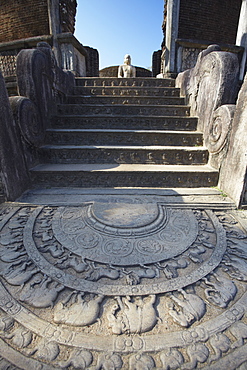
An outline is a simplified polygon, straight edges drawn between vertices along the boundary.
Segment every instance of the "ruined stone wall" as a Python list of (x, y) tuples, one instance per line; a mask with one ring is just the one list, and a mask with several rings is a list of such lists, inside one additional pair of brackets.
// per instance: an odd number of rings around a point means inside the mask
[(49, 34), (48, 8), (47, 4), (47, 0), (1, 0), (0, 13), (0, 42), (6, 42), (14, 40), (36, 36)]
[[(0, 11), (0, 42), (5, 42), (38, 36), (50, 34), (49, 16), (48, 5), (48, 0), (1, 0)], [(59, 6), (59, 15), (57, 20), (59, 32), (71, 32), (73, 35), (75, 28), (75, 19), (77, 3), (76, 0), (58, 0), (57, 6)]]
[(76, 0), (61, 0), (59, 1), (60, 9), (61, 31), (62, 32), (70, 32), (73, 34), (75, 30), (75, 16), (76, 12), (77, 4)]
[(180, 0), (180, 10), (179, 21), (178, 38), (198, 40), (205, 40), (214, 43), (222, 43), (235, 44), (236, 37), (239, 17), (242, 0), (199, 0)]

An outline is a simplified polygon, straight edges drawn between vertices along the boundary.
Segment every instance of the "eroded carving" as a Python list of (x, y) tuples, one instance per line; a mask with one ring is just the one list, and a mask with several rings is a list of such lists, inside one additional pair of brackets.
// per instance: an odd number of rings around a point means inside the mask
[(225, 335), (221, 333), (217, 334), (216, 334), (210, 338), (210, 343), (215, 353), (213, 354), (215, 355), (211, 355), (209, 363), (219, 360), (221, 358), (222, 354), (226, 353), (230, 348), (231, 346), (231, 342), (229, 338)]
[(129, 368), (135, 370), (150, 370), (155, 368), (155, 363), (152, 357), (146, 354), (136, 354), (138, 355), (131, 356), (129, 360)]
[(134, 301), (131, 297), (116, 297), (116, 303), (108, 309), (107, 316), (109, 324), (109, 328), (110, 326), (113, 334), (134, 333), (142, 333), (146, 332), (150, 330), (154, 327), (156, 323), (158, 318), (154, 306), (156, 299), (156, 295), (152, 295), (145, 299), (140, 297), (136, 297)]
[(187, 293), (185, 290), (182, 289), (178, 290), (182, 299), (180, 298), (174, 293), (170, 295), (170, 299), (174, 301), (177, 305), (176, 307), (174, 304), (168, 303), (168, 307), (170, 316), (180, 325), (184, 327), (188, 327), (192, 325), (195, 321), (199, 321), (203, 317), (206, 312), (206, 306), (204, 301), (197, 295), (193, 293)]
[(160, 357), (163, 367), (161, 367), (165, 370), (173, 370), (180, 369), (182, 365), (184, 362), (184, 358), (180, 351), (177, 351), (179, 350), (173, 348), (169, 348), (168, 350), (161, 352)]
[(236, 341), (232, 344), (232, 348), (237, 348), (243, 345), (244, 343), (244, 339), (247, 339), (247, 325), (242, 322), (237, 322), (231, 326), (229, 330), (232, 335), (236, 338)]
[(209, 356), (209, 351), (205, 344), (199, 343), (195, 344), (193, 344), (189, 346), (188, 345), (187, 352), (189, 357), (191, 361), (182, 365), (181, 369), (186, 370), (191, 370), (196, 368), (198, 363), (202, 363), (206, 362)]
[(212, 303), (217, 306), (224, 308), (228, 306), (229, 302), (233, 300), (237, 292), (237, 288), (235, 284), (230, 280), (221, 275), (214, 273), (202, 280), (210, 287), (205, 289), (205, 295), (208, 302)]
[(60, 361), (58, 365), (62, 368), (67, 368), (71, 366), (76, 369), (87, 369), (90, 364), (92, 363), (93, 359), (93, 358), (92, 354), (88, 351), (80, 349), (74, 349), (71, 353), (68, 359), (64, 361)]
[(98, 358), (97, 364), (95, 368), (95, 370), (118, 370), (122, 368), (123, 364), (122, 357), (117, 354), (113, 354), (115, 353), (110, 354), (106, 353), (108, 354), (100, 354)]
[(30, 281), (30, 282), (25, 285), (20, 293), (20, 300), (35, 307), (42, 308), (53, 307), (55, 301), (57, 297), (59, 292), (61, 292), (64, 288), (64, 286), (54, 281), (50, 278), (46, 276), (42, 277), (37, 276)]
[(56, 323), (72, 325), (77, 326), (84, 326), (93, 324), (98, 318), (100, 310), (100, 304), (104, 298), (103, 294), (90, 299), (87, 301), (84, 296), (84, 293), (80, 292), (73, 292), (64, 302), (60, 302), (55, 306), (54, 311), (54, 320)]

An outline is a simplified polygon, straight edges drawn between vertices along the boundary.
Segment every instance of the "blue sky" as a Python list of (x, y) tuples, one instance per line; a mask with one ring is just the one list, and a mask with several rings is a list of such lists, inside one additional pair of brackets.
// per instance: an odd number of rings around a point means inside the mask
[(161, 26), (162, 26), (164, 0), (77, 0), (78, 5), (77, 10), (75, 37), (84, 45), (98, 49), (100, 57), (100, 69), (110, 66), (122, 64), (124, 56), (127, 53), (131, 55), (133, 65), (147, 68), (152, 65), (152, 52), (160, 49), (161, 43), (163, 38)]

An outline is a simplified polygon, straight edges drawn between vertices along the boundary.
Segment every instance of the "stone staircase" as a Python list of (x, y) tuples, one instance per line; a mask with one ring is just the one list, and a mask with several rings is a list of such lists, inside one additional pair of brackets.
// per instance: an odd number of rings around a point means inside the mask
[(34, 186), (68, 187), (152, 187), (157, 188), (206, 187), (217, 186), (218, 173), (208, 165), (208, 151), (203, 145), (202, 134), (196, 131), (197, 123), (197, 118), (190, 116), (190, 109), (181, 97), (179, 89), (174, 87), (174, 80), (170, 79), (142, 78), (128, 79), (106, 78), (77, 78), (74, 95), (67, 97), (67, 102), (57, 106), (57, 115), (53, 117), (51, 127), (47, 131), (46, 144), (40, 148), (40, 164), (31, 170), (32, 178)]

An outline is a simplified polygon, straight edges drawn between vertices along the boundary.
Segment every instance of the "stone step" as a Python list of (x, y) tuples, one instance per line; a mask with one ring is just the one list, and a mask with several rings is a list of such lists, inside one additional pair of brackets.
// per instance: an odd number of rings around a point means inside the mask
[(109, 86), (102, 87), (100, 86), (94, 86), (96, 87), (89, 86), (85, 87), (81, 86), (76, 86), (74, 89), (74, 95), (91, 95), (114, 96), (147, 96), (151, 97), (155, 96), (162, 97), (173, 96), (180, 97), (180, 89), (172, 87), (151, 87), (129, 86), (130, 87), (120, 86), (115, 87)]
[(114, 130), (92, 129), (48, 129), (46, 132), (46, 144), (51, 144), (56, 143), (62, 145), (105, 145), (107, 142), (107, 145), (157, 145), (170, 146), (168, 145), (177, 146), (202, 146), (203, 141), (202, 134), (198, 132), (169, 131), (145, 130)]
[(169, 116), (138, 116), (128, 115), (127, 117), (123, 115), (113, 116), (115, 115), (108, 115), (94, 116), (85, 114), (85, 115), (68, 115), (60, 115), (52, 117), (51, 122), (52, 127), (57, 128), (70, 128), (77, 129), (75, 128), (92, 129), (120, 129), (143, 130), (172, 130), (191, 131), (195, 131), (197, 126), (197, 117)]
[(57, 113), (60, 115), (80, 115), (103, 116), (107, 115), (126, 116), (134, 116), (132, 115), (145, 116), (149, 115), (156, 116), (189, 116), (190, 112), (190, 107), (182, 105), (151, 105), (147, 106), (133, 105), (106, 105), (98, 105), (94, 104), (90, 105), (74, 104), (59, 104), (57, 107)]
[(32, 181), (34, 186), (65, 187), (79, 187), (83, 188), (108, 187), (114, 188), (119, 187), (128, 187), (171, 188), (192, 188), (216, 186), (218, 179), (218, 172), (207, 165), (182, 166), (182, 165), (175, 166), (169, 165), (148, 165), (142, 164), (132, 165), (120, 164), (122, 165), (112, 164), (58, 164), (40, 164), (31, 170)]
[(6, 87), (9, 96), (16, 96), (18, 95), (17, 80), (16, 75), (11, 75), (13, 76), (8, 76), (4, 78), (5, 80)]
[(74, 80), (76, 81), (76, 86), (82, 86), (105, 87), (107, 86), (116, 87), (120, 86), (131, 87), (175, 87), (175, 79), (169, 79), (147, 78), (126, 78), (106, 77), (102, 78), (98, 77), (78, 77)]
[(208, 160), (208, 150), (204, 147), (183, 147), (145, 146), (111, 146), (107, 145), (101, 146), (91, 146), (51, 145), (41, 146), (42, 154), (41, 158), (47, 163), (71, 163), (75, 164), (82, 163), (87, 164), (94, 163), (123, 164), (169, 164), (176, 165), (181, 164), (183, 165), (206, 164)]
[(90, 104), (99, 105), (103, 104), (108, 105), (142, 105), (147, 106), (154, 105), (152, 106), (159, 105), (185, 105), (185, 99), (181, 97), (152, 97), (144, 96), (146, 97), (136, 96), (130, 96), (126, 97), (118, 96), (99, 96), (101, 95), (93, 96), (89, 96), (78, 95), (74, 96), (67, 96), (67, 104), (83, 104), (92, 105)]

